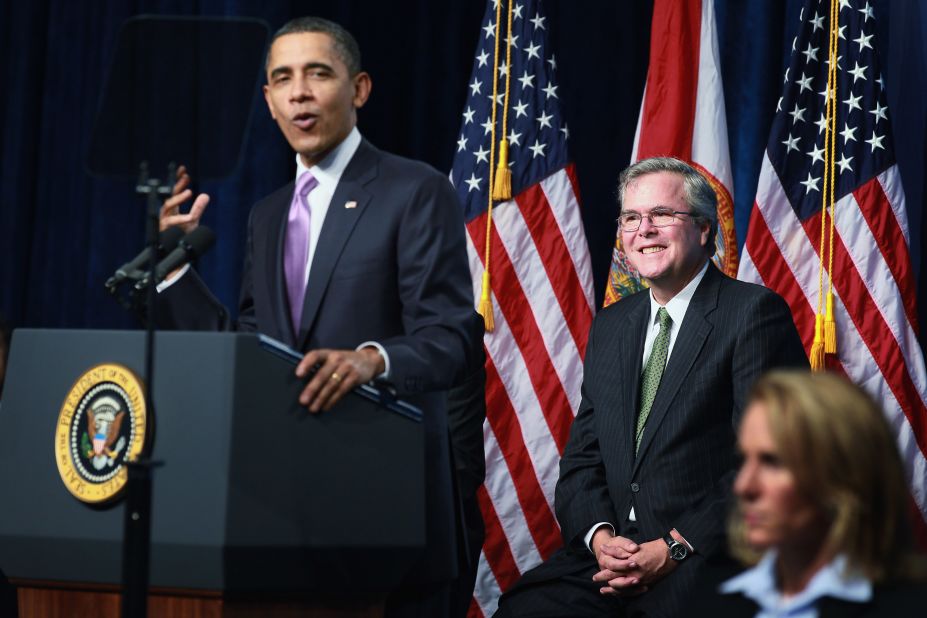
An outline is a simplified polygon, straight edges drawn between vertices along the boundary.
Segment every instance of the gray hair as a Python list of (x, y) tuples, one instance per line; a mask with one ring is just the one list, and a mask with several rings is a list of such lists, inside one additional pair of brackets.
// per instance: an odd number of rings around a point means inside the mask
[(324, 33), (331, 37), (335, 51), (346, 66), (351, 77), (361, 72), (361, 54), (359, 46), (355, 38), (345, 29), (340, 25), (332, 21), (322, 18), (310, 16), (306, 16), (293, 19), (286, 23), (274, 34), (267, 51), (265, 62), (265, 70), (269, 69), (270, 59), (270, 50), (274, 42), (279, 38), (285, 35), (303, 33)]
[(661, 172), (668, 172), (680, 175), (683, 179), (685, 202), (701, 220), (708, 223), (710, 228), (708, 242), (706, 246), (709, 257), (714, 255), (716, 248), (715, 241), (718, 227), (717, 212), (717, 198), (714, 190), (704, 175), (692, 166), (679, 159), (672, 157), (654, 157), (638, 161), (623, 171), (620, 177), (618, 189), (619, 203), (623, 205), (628, 187), (643, 176)]

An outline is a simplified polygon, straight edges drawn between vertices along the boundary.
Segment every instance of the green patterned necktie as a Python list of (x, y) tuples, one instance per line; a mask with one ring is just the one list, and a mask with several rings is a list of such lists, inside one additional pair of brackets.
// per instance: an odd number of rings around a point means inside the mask
[(636, 430), (635, 453), (639, 449), (644, 428), (664, 371), (670, 339), (670, 332), (672, 320), (665, 308), (661, 307), (657, 314), (660, 326), (659, 332), (654, 342), (651, 353), (643, 372), (641, 380), (641, 394), (640, 407)]

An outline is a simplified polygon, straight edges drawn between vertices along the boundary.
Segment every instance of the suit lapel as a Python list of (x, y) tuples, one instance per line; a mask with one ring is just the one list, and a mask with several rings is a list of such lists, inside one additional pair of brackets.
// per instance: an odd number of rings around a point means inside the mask
[(677, 395), (712, 330), (713, 326), (705, 317), (716, 308), (720, 275), (713, 265), (709, 264), (708, 270), (695, 292), (690, 303), (676, 337), (672, 352), (663, 374), (645, 426), (639, 451), (635, 461), (634, 472), (636, 472), (670, 407), (675, 401)]
[(282, 337), (290, 346), (295, 343), (294, 329), (291, 322), (284, 272), (284, 254), (287, 222), (289, 209), (295, 187), (295, 182), (291, 182), (281, 191), (279, 201), (274, 205), (272, 217), (269, 224), (268, 230), (276, 230), (276, 242), (274, 251), (265, 262), (264, 278), (268, 283), (274, 317), (277, 327), (277, 332), (286, 336)]
[(632, 461), (634, 457), (634, 437), (636, 429), (643, 349), (650, 320), (650, 294), (647, 290), (639, 293), (644, 296), (643, 301), (628, 314), (627, 320), (629, 336), (628, 343), (633, 354), (627, 354), (620, 344), (615, 356), (619, 359), (619, 384), (628, 385), (621, 391), (620, 409), (630, 411), (622, 421), (626, 425), (618, 434), (629, 438), (620, 446)]
[[(351, 234), (370, 201), (372, 195), (364, 188), (377, 174), (377, 157), (375, 149), (363, 140), (346, 168), (337, 186), (328, 209), (313, 257), (304, 302), (299, 334), (296, 339), (300, 349), (304, 349), (308, 342), (308, 337), (335, 267)], [(346, 209), (345, 204), (350, 201), (356, 202), (356, 206)]]

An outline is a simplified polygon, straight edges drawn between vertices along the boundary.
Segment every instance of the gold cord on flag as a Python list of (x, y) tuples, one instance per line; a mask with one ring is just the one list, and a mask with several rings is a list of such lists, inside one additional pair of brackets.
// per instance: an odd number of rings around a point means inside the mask
[[(507, 37), (505, 45), (506, 53), (505, 91), (504, 96), (502, 134), (499, 143), (499, 154), (492, 191), (492, 198), (499, 201), (512, 199), (511, 182), (511, 171), (508, 165), (507, 121), (508, 117), (511, 70), (512, 29), (513, 13), (510, 1), (507, 12)], [(495, 98), (492, 104), (495, 105)]]
[[(502, 0), (496, 3), (495, 42), (494, 51), (492, 99), (489, 172), (487, 197), (488, 201), (486, 223), (484, 270), (482, 280), (480, 299), (477, 309), (478, 313), (483, 317), (485, 330), (491, 333), (494, 329), (494, 321), (491, 294), (490, 267), (490, 254), (495, 175), (496, 151), (495, 147), (496, 137), (497, 107), (499, 80), (499, 37), (501, 29), (501, 18)], [(505, 108), (507, 110), (508, 73), (510, 72), (510, 59), (509, 40), (506, 41), (507, 55), (506, 103)], [(500, 143), (500, 155), (504, 153), (507, 160), (507, 145), (504, 141)], [(511, 5), (509, 2), (508, 13), (508, 30), (511, 37)], [(506, 163), (505, 170), (509, 171)]]
[[(819, 257), (819, 279), (818, 310), (815, 316), (815, 331), (810, 356), (811, 369), (816, 371), (824, 369), (825, 354), (836, 354), (836, 330), (834, 318), (833, 269), (833, 255), (834, 237), (836, 232), (834, 219), (836, 174), (835, 165), (835, 132), (837, 56), (839, 9), (837, 0), (831, 0), (830, 9), (829, 51), (824, 154), (824, 167), (822, 193), (821, 230)], [(828, 289), (825, 302), (824, 287), (825, 261), (825, 250), (828, 257), (826, 272), (828, 273)], [(830, 211), (830, 226), (826, 225)]]
[(830, 158), (831, 178), (828, 201), (831, 213), (830, 220), (830, 233), (828, 237), (828, 292), (826, 298), (826, 310), (824, 324), (824, 354), (837, 354), (835, 314), (834, 315), (833, 269), (834, 239), (836, 234), (835, 221), (835, 211), (836, 205), (835, 196), (836, 172), (834, 159), (836, 152), (835, 140), (836, 130), (836, 106), (837, 86), (836, 82), (837, 68), (837, 50), (839, 34), (839, 8), (836, 0), (832, 0), (831, 5), (832, 21), (834, 26), (830, 34), (830, 54), (832, 59), (829, 68), (828, 76), (831, 91), (834, 97), (828, 122), (831, 130), (829, 135), (831, 159)]

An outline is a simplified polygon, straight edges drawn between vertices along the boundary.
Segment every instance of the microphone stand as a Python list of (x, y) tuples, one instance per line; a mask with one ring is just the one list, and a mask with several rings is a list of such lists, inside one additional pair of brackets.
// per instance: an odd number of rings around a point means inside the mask
[[(147, 605), (150, 547), (151, 491), (151, 470), (156, 464), (147, 459), (140, 458), (137, 462), (129, 462), (123, 546), (122, 581), (123, 585), (122, 617), (144, 618), (147, 614)], [(176, 165), (172, 163), (168, 165), (167, 181), (163, 184), (159, 179), (150, 177), (147, 160), (139, 165), (139, 174), (135, 192), (146, 197), (147, 204), (146, 231), (150, 251), (149, 268), (152, 278), (147, 291), (147, 321), (146, 328), (144, 382), (148, 419), (155, 419), (153, 388), (155, 337), (155, 303), (157, 282), (154, 277), (158, 261), (159, 215), (162, 200), (172, 193), (172, 181), (176, 176)]]

